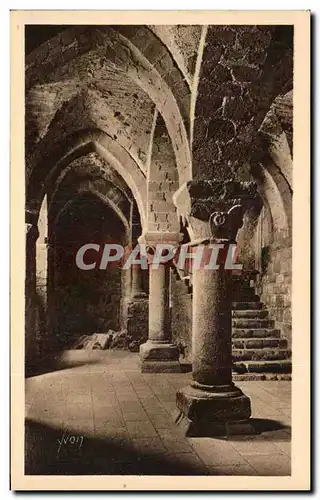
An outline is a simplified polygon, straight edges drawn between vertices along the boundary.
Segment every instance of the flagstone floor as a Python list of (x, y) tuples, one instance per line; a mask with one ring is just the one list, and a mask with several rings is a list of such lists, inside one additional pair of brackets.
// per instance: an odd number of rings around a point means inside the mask
[(188, 384), (190, 373), (172, 374), (144, 374), (140, 372), (138, 354), (121, 351), (74, 350), (65, 352), (54, 368), (48, 367), (46, 373), (26, 378), (26, 424), (25, 431), (26, 447), (25, 474), (82, 475), (100, 474), (193, 475), (248, 475), (279, 476), (290, 475), (291, 428), (291, 383), (286, 381), (238, 382), (238, 386), (251, 398), (253, 423), (260, 433), (252, 436), (233, 436), (227, 439), (209, 438), (186, 438), (173, 420), (176, 390)]

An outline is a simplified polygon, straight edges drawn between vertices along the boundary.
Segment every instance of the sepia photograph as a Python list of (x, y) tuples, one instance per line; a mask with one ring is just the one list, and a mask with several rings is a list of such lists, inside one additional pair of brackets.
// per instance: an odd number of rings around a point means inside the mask
[[(21, 260), (11, 277), (20, 299), (14, 302), (20, 324), (12, 323), (13, 389), (13, 442), (12, 476), (14, 489), (58, 489), (64, 478), (74, 481), (62, 489), (130, 489), (130, 477), (139, 481), (158, 477), (150, 489), (236, 489), (236, 478), (241, 488), (259, 489), (309, 489), (309, 402), (308, 255), (303, 266), (298, 232), (308, 246), (309, 160), (309, 66), (308, 52), (310, 13), (301, 11), (237, 12), (188, 12), (146, 14), (128, 12), (122, 17), (111, 12), (65, 12), (17, 11), (11, 15), (12, 57), (16, 53), (12, 76), (12, 124), (17, 126), (16, 162), (12, 163), (13, 202), (18, 220), (12, 245)], [(293, 433), (303, 444), (294, 474)], [(93, 486), (79, 486), (80, 476), (88, 477)], [(293, 410), (292, 393), (296, 383), (297, 405)], [(306, 229), (298, 214), (305, 213)]]

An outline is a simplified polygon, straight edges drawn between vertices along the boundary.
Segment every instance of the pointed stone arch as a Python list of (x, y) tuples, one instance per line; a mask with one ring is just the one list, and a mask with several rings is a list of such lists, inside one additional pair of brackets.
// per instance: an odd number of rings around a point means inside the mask
[[(60, 35), (40, 46), (26, 58), (26, 88), (30, 89), (35, 85), (40, 85), (75, 78), (79, 85), (86, 83), (91, 80), (97, 72), (103, 72), (104, 65), (110, 65), (121, 71), (143, 89), (144, 91), (155, 104), (162, 115), (167, 127), (174, 149), (181, 184), (191, 178), (191, 158), (187, 133), (178, 104), (169, 86), (163, 79), (160, 74), (139, 50), (125, 37), (111, 27), (76, 27), (65, 31)], [(79, 59), (82, 55), (88, 58), (79, 64)], [(75, 62), (78, 58), (78, 66)]]
[(86, 130), (72, 136), (62, 144), (58, 150), (51, 151), (47, 151), (33, 169), (29, 178), (27, 185), (26, 206), (28, 210), (35, 214), (37, 220), (42, 200), (47, 190), (48, 185), (54, 183), (54, 179), (58, 177), (62, 170), (73, 160), (90, 152), (96, 152), (119, 173), (129, 187), (136, 201), (140, 215), (143, 228), (146, 220), (145, 212), (146, 186), (145, 176), (125, 150), (121, 148), (113, 139), (99, 130)]

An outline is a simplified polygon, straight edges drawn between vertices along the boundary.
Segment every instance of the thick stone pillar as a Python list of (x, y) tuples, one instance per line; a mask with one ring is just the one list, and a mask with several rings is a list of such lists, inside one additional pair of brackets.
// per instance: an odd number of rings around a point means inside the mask
[[(252, 432), (252, 427), (247, 423), (251, 413), (250, 399), (232, 383), (232, 353), (231, 338), (232, 332), (231, 309), (231, 270), (225, 270), (224, 260), (217, 260), (216, 269), (204, 265), (194, 267), (192, 275), (193, 283), (192, 354), (193, 369), (191, 384), (177, 392), (177, 405), (179, 412), (177, 422), (186, 426), (186, 434), (191, 435), (225, 435), (229, 433)], [(173, 197), (179, 214), (187, 224), (192, 238), (190, 246), (204, 245), (204, 255), (212, 252), (215, 244), (223, 244), (223, 251), (220, 247), (219, 254), (225, 256), (229, 245), (235, 243), (237, 232), (241, 225), (246, 208), (255, 192), (254, 185), (250, 183), (207, 181), (191, 181), (180, 188)]]
[(156, 267), (152, 265), (153, 259), (156, 249), (156, 244), (165, 244), (177, 246), (181, 235), (174, 233), (147, 233), (140, 239), (140, 243), (145, 244), (147, 252), (149, 265), (149, 309), (148, 332), (148, 341), (140, 346), (141, 368), (142, 372), (180, 372), (179, 353), (177, 346), (172, 343), (172, 338), (170, 314), (170, 266), (169, 262), (162, 264), (161, 263)]

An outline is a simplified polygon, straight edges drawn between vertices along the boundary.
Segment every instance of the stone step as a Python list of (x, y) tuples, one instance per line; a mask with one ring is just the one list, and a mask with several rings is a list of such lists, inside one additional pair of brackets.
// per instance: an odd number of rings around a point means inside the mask
[(244, 374), (237, 373), (233, 373), (233, 381), (291, 381), (292, 377), (290, 373), (277, 373), (269, 372), (271, 373), (266, 372), (268, 373), (242, 373)]
[(242, 309), (244, 310), (233, 310), (232, 313), (232, 317), (235, 318), (248, 318), (263, 319), (268, 317), (268, 310), (266, 309), (254, 310), (246, 309), (248, 310)]
[(250, 287), (235, 287), (233, 286), (232, 290), (235, 295), (239, 295), (240, 296), (244, 295), (249, 296), (254, 296), (255, 294), (255, 289)]
[(234, 362), (241, 361), (250, 361), (248, 360), (257, 361), (264, 361), (283, 360), (287, 360), (291, 358), (291, 351), (287, 349), (277, 348), (271, 349), (273, 348), (260, 348), (256, 349), (252, 348), (250, 349), (232, 349), (232, 356)]
[(242, 318), (240, 319), (232, 319), (232, 326), (235, 328), (273, 328), (274, 326), (274, 320), (266, 319), (246, 318)]
[(240, 302), (242, 301), (236, 301), (232, 303), (232, 309), (235, 310), (259, 310), (263, 308), (264, 308), (264, 304), (260, 302), (246, 301)]
[(284, 373), (291, 373), (292, 369), (292, 364), (291, 360), (285, 359), (286, 360), (264, 361), (240, 361), (234, 362), (233, 366), (233, 370), (238, 373)]
[(234, 284), (236, 283), (232, 283), (232, 287), (234, 291), (241, 293), (242, 292), (248, 292), (250, 293), (255, 290), (255, 288), (248, 285), (249, 284), (240, 283)]
[(245, 293), (241, 292), (239, 293), (233, 293), (232, 300), (234, 302), (260, 302), (260, 297), (257, 295), (253, 293)]
[(232, 349), (253, 349), (274, 348), (280, 348), (287, 349), (287, 341), (288, 340), (274, 337), (269, 337), (265, 338), (232, 338)]
[(279, 329), (265, 328), (233, 328), (232, 333), (232, 338), (255, 338), (259, 339), (262, 338), (280, 338), (281, 332)]

